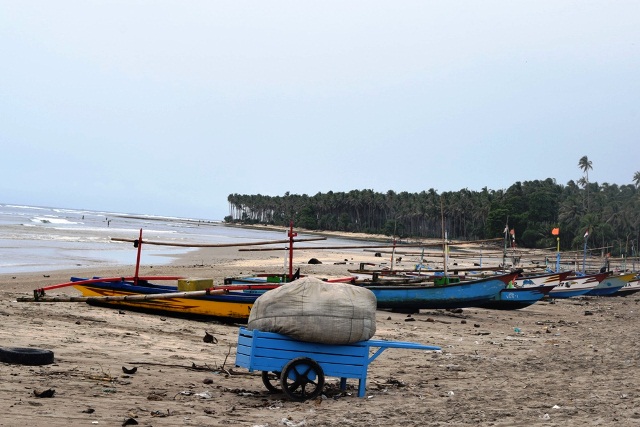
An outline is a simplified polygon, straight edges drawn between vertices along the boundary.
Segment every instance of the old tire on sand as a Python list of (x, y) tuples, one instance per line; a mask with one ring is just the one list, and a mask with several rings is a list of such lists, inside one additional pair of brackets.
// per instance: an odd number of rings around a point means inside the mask
[(49, 350), (34, 348), (6, 347), (0, 347), (0, 362), (13, 364), (32, 365), (44, 365), (54, 363), (54, 353)]

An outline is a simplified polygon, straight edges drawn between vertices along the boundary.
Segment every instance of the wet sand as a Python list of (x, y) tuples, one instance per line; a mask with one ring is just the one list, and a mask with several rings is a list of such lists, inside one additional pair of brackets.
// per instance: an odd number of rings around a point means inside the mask
[[(349, 380), (347, 394), (340, 394), (336, 379), (328, 378), (324, 397), (302, 403), (289, 401), (281, 394), (269, 394), (258, 375), (233, 366), (239, 325), (205, 322), (90, 306), (84, 303), (17, 303), (16, 297), (30, 296), (34, 288), (67, 281), (70, 276), (132, 276), (135, 267), (0, 275), (0, 347), (31, 347), (53, 350), (56, 362), (42, 366), (0, 364), (0, 426), (122, 425), (128, 418), (143, 426), (379, 426), (476, 426), (571, 426), (602, 425), (634, 426), (640, 423), (640, 354), (636, 343), (640, 340), (640, 294), (623, 297), (597, 297), (541, 302), (519, 311), (495, 311), (471, 308), (458, 313), (441, 310), (425, 310), (411, 316), (378, 310), (376, 338), (419, 342), (443, 347), (441, 353), (398, 349), (385, 350), (369, 367), (366, 398), (357, 398), (357, 381)], [(190, 277), (212, 277), (218, 281), (227, 276), (270, 271), (285, 271), (281, 253), (249, 252), (227, 249), (205, 249), (185, 255), (169, 266), (141, 266), (140, 275), (182, 275)], [(362, 262), (381, 262), (371, 252), (307, 251), (295, 255), (303, 274), (339, 277)], [(72, 288), (62, 288), (48, 295), (78, 295)], [(52, 398), (37, 398), (34, 393), (50, 389), (56, 390)], [(206, 332), (217, 338), (217, 344), (202, 341)], [(318, 265), (305, 264), (312, 256), (323, 262)], [(138, 368), (134, 374), (126, 374), (122, 368)]]

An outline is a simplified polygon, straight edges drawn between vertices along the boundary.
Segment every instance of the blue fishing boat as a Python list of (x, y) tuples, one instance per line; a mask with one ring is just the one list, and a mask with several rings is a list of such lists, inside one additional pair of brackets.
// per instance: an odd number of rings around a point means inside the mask
[(361, 285), (373, 292), (377, 300), (377, 308), (382, 309), (392, 309), (401, 311), (410, 310), (476, 307), (490, 301), (513, 280), (517, 277), (520, 272), (492, 276), (476, 280), (439, 285), (431, 283), (422, 285), (418, 284), (412, 285)]
[(613, 276), (609, 276), (605, 278), (596, 286), (585, 294), (588, 296), (608, 296), (613, 294), (617, 292), (622, 288), (630, 281), (635, 277), (636, 273), (628, 273), (628, 274)]
[(530, 306), (543, 299), (556, 285), (537, 286), (533, 287), (507, 288), (500, 291), (498, 295), (492, 300), (491, 300), (479, 306), (485, 308), (505, 310), (511, 310), (524, 308)]

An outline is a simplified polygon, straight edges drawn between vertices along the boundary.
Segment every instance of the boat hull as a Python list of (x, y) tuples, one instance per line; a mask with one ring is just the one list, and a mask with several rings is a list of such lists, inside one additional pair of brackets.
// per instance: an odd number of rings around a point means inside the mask
[(507, 283), (514, 278), (517, 275), (505, 275), (473, 281), (456, 283), (441, 286), (425, 285), (409, 285), (403, 286), (389, 285), (385, 286), (367, 285), (362, 286), (373, 292), (377, 300), (377, 308), (382, 309), (410, 310), (476, 307), (493, 299), (501, 290), (505, 288)]
[[(190, 298), (182, 297), (152, 300), (132, 301), (114, 301), (102, 302), (98, 300), (88, 303), (95, 305), (117, 308), (123, 308), (168, 315), (174, 315), (182, 317), (209, 318), (231, 322), (246, 323), (252, 306), (260, 293), (245, 292), (230, 292), (225, 294), (201, 296)], [(135, 285), (131, 282), (123, 281), (73, 285), (77, 290), (81, 292), (83, 296), (90, 297), (121, 296), (145, 294), (143, 295), (163, 294), (173, 292), (178, 292), (177, 287), (171, 286), (149, 285)]]
[(576, 276), (567, 278), (567, 279), (549, 293), (549, 297), (554, 298), (569, 298), (586, 295), (600, 284), (600, 283), (611, 274), (607, 272), (584, 276)]
[(610, 276), (604, 279), (595, 287), (586, 294), (588, 296), (607, 296), (612, 295), (616, 293), (622, 288), (631, 280), (635, 277), (635, 272), (630, 274), (623, 275), (617, 276)]
[(503, 289), (496, 298), (480, 306), (480, 307), (485, 308), (503, 310), (512, 310), (525, 308), (530, 306), (543, 299), (556, 285), (547, 285), (547, 286), (512, 288)]

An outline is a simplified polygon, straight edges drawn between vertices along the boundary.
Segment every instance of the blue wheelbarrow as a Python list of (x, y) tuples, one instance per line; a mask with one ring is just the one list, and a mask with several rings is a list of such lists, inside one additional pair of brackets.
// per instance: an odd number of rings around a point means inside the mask
[(287, 336), (275, 333), (248, 329), (241, 327), (239, 331), (235, 365), (253, 371), (262, 371), (262, 381), (269, 391), (278, 392), (278, 382), (282, 390), (291, 400), (302, 401), (315, 398), (321, 394), (327, 376), (340, 378), (340, 389), (346, 391), (346, 379), (351, 378), (359, 379), (358, 397), (364, 397), (365, 393), (368, 365), (376, 359), (386, 348), (399, 348), (419, 350), (440, 350), (440, 347), (410, 342), (378, 340), (371, 339), (350, 344), (338, 345), (298, 341)]

